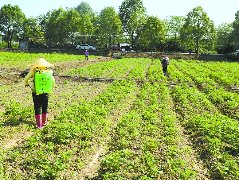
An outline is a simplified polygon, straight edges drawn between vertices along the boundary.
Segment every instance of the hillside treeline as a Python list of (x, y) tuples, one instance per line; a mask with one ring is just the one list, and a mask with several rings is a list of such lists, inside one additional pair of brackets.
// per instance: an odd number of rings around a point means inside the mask
[(155, 16), (148, 16), (142, 0), (124, 0), (117, 10), (113, 7), (106, 7), (97, 14), (87, 2), (81, 2), (77, 7), (62, 9), (64, 8), (55, 9), (39, 16), (27, 18), (18, 5), (7, 4), (1, 7), (0, 12), (0, 31), (2, 38), (1, 48), (12, 48), (16, 42), (25, 41), (29, 43), (29, 47), (34, 48), (74, 48), (76, 44), (87, 43), (97, 46), (98, 49), (109, 49), (123, 42), (131, 44), (133, 49), (139, 51), (157, 51), (180, 52), (211, 53), (229, 53), (238, 49), (239, 35), (239, 11), (235, 12), (235, 19), (233, 22), (222, 24), (217, 27), (201, 6), (195, 7), (185, 16), (170, 16), (166, 19), (160, 19)]

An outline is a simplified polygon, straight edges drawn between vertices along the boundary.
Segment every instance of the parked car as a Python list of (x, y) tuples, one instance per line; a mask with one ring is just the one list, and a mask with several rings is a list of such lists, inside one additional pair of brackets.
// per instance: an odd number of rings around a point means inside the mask
[(239, 50), (236, 50), (233, 52), (228, 53), (228, 55), (237, 56), (239, 56)]
[(76, 49), (81, 50), (96, 50), (96, 47), (88, 44), (79, 44), (81, 45), (76, 45)]

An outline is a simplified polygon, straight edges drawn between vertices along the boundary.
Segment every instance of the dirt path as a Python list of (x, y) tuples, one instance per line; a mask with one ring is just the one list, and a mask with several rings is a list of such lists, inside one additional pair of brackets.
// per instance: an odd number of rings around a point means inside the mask
[(34, 132), (28, 131), (21, 131), (23, 132), (18, 132), (15, 134), (14, 135), (11, 139), (7, 139), (2, 142), (1, 143), (0, 148), (4, 150), (7, 150), (15, 147), (18, 146), (23, 143), (23, 142), (34, 134)]
[(106, 147), (104, 147), (103, 145), (99, 147), (98, 148), (89, 158), (90, 161), (88, 162), (87, 163), (83, 169), (82, 169), (78, 175), (77, 179), (79, 179), (83, 180), (87, 178), (87, 179), (92, 178), (95, 176), (93, 175), (97, 175), (97, 171), (99, 168), (100, 164), (100, 160), (104, 155), (107, 152)]
[(181, 149), (189, 147), (191, 149), (190, 153), (186, 153), (182, 158), (188, 163), (186, 164), (190, 164), (192, 169), (196, 171), (197, 173), (196, 179), (200, 180), (204, 180), (211, 179), (210, 176), (210, 172), (209, 174), (207, 167), (206, 169), (206, 165), (203, 162), (199, 157), (199, 156), (195, 150), (194, 151), (193, 146), (190, 140), (190, 138), (186, 133), (185, 129), (178, 123), (177, 122), (177, 127), (179, 131), (178, 130), (178, 134), (180, 137), (180, 141), (178, 145), (179, 148)]

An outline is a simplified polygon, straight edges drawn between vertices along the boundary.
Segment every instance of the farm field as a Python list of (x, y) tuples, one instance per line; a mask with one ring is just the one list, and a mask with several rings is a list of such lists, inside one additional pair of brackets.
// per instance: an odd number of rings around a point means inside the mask
[[(168, 71), (168, 77), (163, 76), (160, 59), (138, 58), (131, 58), (113, 59), (105, 57), (90, 56), (88, 61), (84, 61), (83, 55), (10, 53), (0, 52), (0, 179), (120, 179), (124, 180), (133, 179), (228, 179), (239, 179), (239, 64), (235, 62), (224, 62), (171, 59)], [(54, 76), (56, 80), (54, 91), (49, 100), (49, 124), (42, 129), (35, 129), (34, 113), (30, 88), (25, 87), (20, 73), (33, 61), (40, 56), (54, 64)]]

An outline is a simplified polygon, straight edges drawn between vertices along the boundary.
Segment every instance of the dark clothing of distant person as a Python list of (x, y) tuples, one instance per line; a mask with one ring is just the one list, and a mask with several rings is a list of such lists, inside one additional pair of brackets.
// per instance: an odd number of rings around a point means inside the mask
[(163, 69), (164, 76), (167, 76), (167, 70), (169, 63), (169, 58), (166, 56), (164, 56), (161, 62), (162, 66), (162, 71)]

